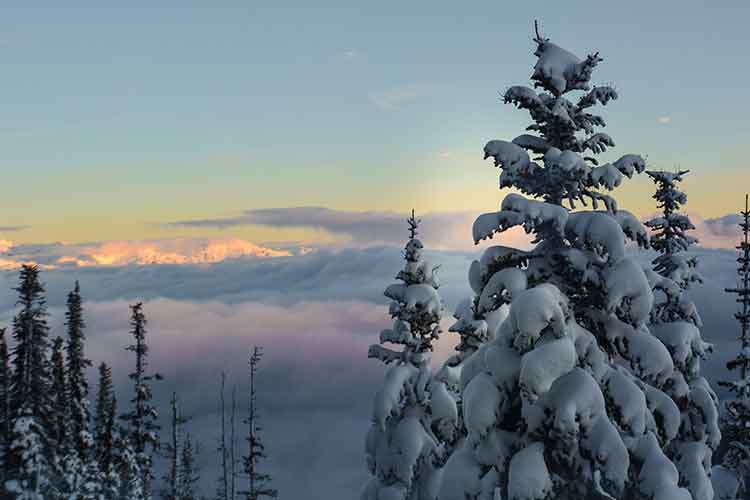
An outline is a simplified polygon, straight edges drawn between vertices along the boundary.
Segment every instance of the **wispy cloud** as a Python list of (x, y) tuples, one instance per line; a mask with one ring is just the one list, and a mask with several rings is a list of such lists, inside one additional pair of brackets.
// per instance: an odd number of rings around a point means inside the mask
[(348, 49), (343, 52), (344, 57), (348, 59), (349, 59), (353, 58), (357, 56), (357, 51), (356, 51), (352, 49)]
[(666, 115), (658, 117), (657, 121), (661, 124), (666, 124), (664, 125), (671, 123), (672, 119), (672, 117), (668, 115)]
[(400, 109), (403, 105), (426, 94), (428, 87), (422, 84), (410, 84), (386, 90), (382, 92), (370, 94), (369, 97), (370, 101), (378, 108), (385, 111), (392, 111)]
[(0, 226), (0, 232), (16, 232), (23, 231), (28, 229), (32, 226), (24, 225), (17, 225), (15, 226)]

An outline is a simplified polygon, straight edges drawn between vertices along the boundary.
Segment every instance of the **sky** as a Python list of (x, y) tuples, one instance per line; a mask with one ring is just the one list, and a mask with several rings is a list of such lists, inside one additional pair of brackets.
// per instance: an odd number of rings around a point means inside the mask
[[(650, 168), (692, 170), (683, 184), (701, 247), (696, 250), (706, 282), (692, 293), (704, 318), (703, 337), (717, 346), (705, 369), (711, 383), (726, 375), (723, 366), (735, 347), (734, 302), (722, 290), (735, 284), (736, 214), (750, 185), (746, 152), (750, 38), (745, 25), (750, 9), (748, 2), (633, 1), (627, 2), (383, 2), (130, 2), (116, 7), (95, 3), (3, 3), (0, 19), (0, 133), (0, 327), (9, 324), (16, 309), (14, 291), (19, 263), (38, 262), (47, 289), (52, 336), (63, 333), (64, 296), (79, 279), (85, 300), (89, 357), (113, 364), (120, 401), (128, 400), (128, 304), (143, 300), (149, 323), (151, 366), (166, 376), (154, 393), (164, 412), (173, 389), (183, 398), (191, 432), (201, 441), (202, 493), (212, 493), (216, 473), (217, 387), (222, 369), (241, 396), (246, 388), (246, 352), (253, 343), (265, 345), (260, 398), (272, 473), (283, 498), (355, 499), (367, 477), (363, 449), (374, 394), (382, 380), (383, 367), (366, 357), (367, 348), (390, 323), (383, 291), (401, 267), (406, 213), (413, 207), (422, 218), (421, 234), (431, 261), (440, 264), (441, 293), (449, 313), (469, 292), (468, 266), (488, 244), (529, 246), (528, 236), (514, 229), (476, 247), (471, 240), (471, 224), (480, 213), (494, 211), (508, 190), (498, 191), (498, 171), (481, 158), (486, 140), (514, 138), (529, 122), (524, 113), (499, 102), (498, 94), (510, 85), (527, 84), (534, 62), (533, 19), (539, 19), (544, 35), (580, 56), (597, 50), (604, 59), (593, 81), (614, 84), (621, 97), (602, 110), (617, 147), (601, 157), (609, 161), (629, 152), (646, 155)], [(643, 218), (654, 213), (653, 186), (645, 176), (638, 176), (615, 191), (621, 206)], [(434, 354), (438, 362), (448, 355), (458, 339), (446, 333)]]
[[(622, 97), (604, 110), (618, 153), (635, 152), (647, 155), (651, 167), (692, 169), (690, 209), (710, 218), (734, 212), (744, 188), (747, 99), (742, 99), (750, 73), (745, 60), (750, 44), (744, 21), (750, 14), (748, 2), (565, 2), (530, 7), (520, 2), (448, 2), (306, 3), (247, 1), (239, 2), (133, 2), (117, 7), (94, 2), (5, 4), (0, 22), (1, 99), (0, 226), (25, 229), (0, 232), (0, 238), (22, 243), (81, 242), (186, 237), (239, 237), (256, 243), (325, 238), (315, 230), (246, 225), (226, 229), (169, 226), (168, 222), (235, 215), (253, 209), (312, 206), (351, 211), (406, 211), (414, 206), (420, 213), (487, 209), (498, 204), (496, 171), (480, 158), (482, 146), (489, 139), (514, 137), (528, 123), (524, 113), (499, 103), (498, 93), (510, 85), (527, 83), (533, 63), (532, 22), (539, 18), (544, 34), (579, 55), (598, 50), (604, 58), (593, 81), (614, 84)], [(639, 214), (650, 211), (650, 183), (642, 178), (621, 192), (622, 203)]]

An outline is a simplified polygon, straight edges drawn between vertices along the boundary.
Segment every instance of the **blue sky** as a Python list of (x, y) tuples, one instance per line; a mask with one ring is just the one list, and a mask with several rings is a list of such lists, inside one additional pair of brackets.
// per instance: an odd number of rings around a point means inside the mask
[[(539, 18), (545, 35), (579, 55), (598, 49), (605, 60), (595, 74), (595, 83), (614, 82), (622, 97), (603, 112), (620, 153), (643, 152), (655, 166), (693, 168), (695, 180), (687, 184), (695, 208), (708, 216), (731, 212), (743, 188), (738, 181), (745, 168), (747, 99), (742, 98), (750, 77), (746, 62), (750, 39), (744, 24), (750, 13), (747, 2), (569, 2), (530, 6), (520, 2), (374, 2), (252, 2), (130, 2), (125, 6), (34, 4), (5, 5), (0, 23), (0, 58), (5, 72), (0, 87), (3, 111), (0, 117), (3, 182), (0, 188), (1, 225), (30, 225), (15, 239), (33, 241), (158, 237), (166, 231), (153, 222), (226, 215), (244, 209), (312, 205), (351, 210), (479, 210), (497, 204), (496, 172), (481, 161), (481, 147), (487, 139), (515, 137), (528, 122), (523, 113), (498, 103), (498, 92), (510, 85), (526, 83), (533, 64), (532, 21)], [(649, 203), (650, 184), (641, 180), (623, 196), (638, 203)], [(629, 207), (635, 212), (647, 212), (649, 207)]]

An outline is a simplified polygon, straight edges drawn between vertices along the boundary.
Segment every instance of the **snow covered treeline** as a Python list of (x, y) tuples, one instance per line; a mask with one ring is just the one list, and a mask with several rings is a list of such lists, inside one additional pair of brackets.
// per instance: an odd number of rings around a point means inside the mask
[[(534, 87), (512, 86), (504, 93), (504, 101), (529, 112), (532, 122), (525, 133), (510, 141), (489, 141), (483, 151), (500, 169), (500, 187), (518, 191), (505, 196), (499, 211), (479, 215), (472, 230), (476, 243), (519, 225), (534, 236), (532, 250), (493, 245), (469, 266), (469, 282), (474, 294), (458, 306), (452, 331), (460, 335), (457, 353), (433, 376), (413, 354), (430, 351), (421, 336), (414, 335), (413, 317), (402, 312), (438, 312), (436, 286), (428, 277), (388, 288), (395, 328), (382, 332), (380, 342), (404, 345), (400, 352), (374, 345), (369, 353), (390, 365), (383, 388), (376, 397), (372, 427), (367, 440), (368, 464), (374, 477), (363, 492), (365, 500), (528, 500), (596, 498), (646, 500), (711, 500), (714, 493), (710, 479), (712, 455), (719, 445), (718, 399), (701, 372), (701, 362), (712, 346), (703, 341), (698, 310), (682, 292), (700, 279), (695, 260), (686, 253), (694, 239), (685, 233), (693, 226), (678, 210), (687, 199), (676, 185), (686, 173), (648, 172), (657, 185), (656, 198), (663, 213), (645, 225), (618, 205), (611, 192), (627, 179), (646, 170), (644, 158), (630, 153), (606, 163), (594, 158), (616, 145), (610, 135), (597, 131), (606, 121), (591, 110), (619, 97), (613, 87), (590, 85), (591, 74), (602, 60), (597, 52), (581, 59), (536, 32)], [(644, 269), (631, 254), (652, 247), (659, 253), (652, 269)], [(409, 259), (413, 236), (406, 247), (407, 269), (426, 267)], [(584, 93), (574, 101), (570, 96), (576, 90)]]

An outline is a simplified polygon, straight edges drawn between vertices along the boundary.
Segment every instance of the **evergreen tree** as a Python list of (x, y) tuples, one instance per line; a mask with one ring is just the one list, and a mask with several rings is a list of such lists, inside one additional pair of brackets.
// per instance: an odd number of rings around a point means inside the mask
[[(394, 325), (380, 333), (380, 344), (391, 344), (402, 348), (397, 350), (377, 344), (369, 348), (368, 357), (377, 359), (388, 366), (384, 384), (375, 397), (372, 422), (366, 442), (367, 464), (372, 477), (362, 492), (362, 500), (376, 500), (380, 498), (397, 498), (407, 500), (430, 500), (435, 499), (438, 475), (435, 468), (440, 462), (439, 442), (432, 429), (443, 425), (444, 405), (432, 405), (438, 401), (445, 403), (446, 392), (436, 393), (432, 391), (430, 362), (433, 343), (441, 333), (440, 322), (443, 310), (443, 304), (437, 291), (439, 285), (436, 273), (437, 268), (423, 259), (423, 244), (417, 237), (419, 220), (412, 213), (408, 220), (409, 238), (404, 251), (405, 266), (396, 276), (400, 283), (389, 285), (384, 295), (392, 300), (389, 310)], [(455, 406), (455, 402), (449, 398), (447, 404)]]
[(729, 448), (723, 459), (723, 466), (735, 474), (739, 481), (739, 497), (745, 499), (750, 499), (750, 208), (746, 194), (745, 209), (740, 214), (740, 226), (742, 233), (742, 239), (737, 247), (739, 254), (738, 259), (738, 285), (734, 288), (726, 289), (726, 292), (736, 295), (736, 301), (739, 305), (739, 311), (734, 315), (740, 326), (740, 347), (738, 354), (727, 363), (728, 370), (737, 372), (736, 380), (719, 382), (719, 385), (725, 387), (733, 395), (733, 399), (727, 402), (722, 420), (722, 433)]
[[(6, 328), (0, 329), (0, 458), (5, 457), (8, 449), (12, 423), (12, 415), (10, 403), (10, 388), (11, 376), (10, 361), (7, 343), (5, 338)], [(4, 461), (0, 470), (0, 478), (4, 472), (5, 466)]]
[(113, 452), (114, 481), (111, 481), (110, 486), (116, 488), (116, 494), (114, 498), (117, 500), (146, 500), (151, 497), (146, 494), (143, 482), (145, 475), (141, 469), (142, 459), (132, 446), (130, 437), (125, 429), (118, 429), (116, 440), (113, 448)]
[[(697, 259), (686, 252), (698, 240), (686, 233), (694, 228), (688, 216), (678, 212), (687, 201), (687, 196), (677, 186), (688, 172), (646, 171), (658, 187), (653, 197), (662, 211), (661, 215), (644, 223), (655, 232), (650, 241), (651, 247), (660, 254), (652, 261), (655, 271), (647, 275), (654, 291), (663, 293), (664, 299), (656, 300), (652, 309), (649, 329), (667, 348), (672, 356), (674, 367), (673, 382), (681, 386), (679, 396), (672, 398), (683, 416), (677, 434), (665, 449), (666, 454), (677, 466), (681, 484), (687, 487), (694, 499), (710, 500), (713, 493), (709, 477), (709, 466), (712, 454), (721, 437), (716, 422), (719, 400), (701, 376), (701, 361), (713, 347), (702, 341), (701, 333), (702, 321), (695, 305), (684, 292), (694, 283), (702, 283), (702, 278), (697, 269)], [(709, 405), (713, 406), (708, 416), (703, 414)]]
[(88, 396), (89, 388), (86, 373), (87, 368), (92, 365), (91, 361), (85, 357), (84, 348), (85, 339), (84, 330), (85, 325), (79, 284), (76, 280), (74, 290), (69, 293), (67, 297), (66, 323), (67, 331), (66, 356), (66, 368), (68, 380), (69, 406), (71, 442), (81, 460), (86, 460), (92, 445), (92, 437), (89, 429), (90, 421), (90, 413)]
[(230, 422), (229, 453), (229, 500), (235, 500), (237, 492), (236, 490), (237, 486), (238, 473), (237, 454), (236, 425), (237, 405), (236, 386), (232, 386)]
[(200, 480), (200, 476), (196, 461), (196, 456), (198, 452), (192, 441), (190, 434), (186, 433), (181, 451), (180, 464), (180, 475), (179, 500), (198, 500), (197, 489), (197, 485)]
[(115, 441), (115, 431), (116, 399), (114, 395), (112, 384), (112, 374), (111, 369), (103, 361), (99, 366), (99, 379), (94, 431), (95, 443), (96, 447), (94, 451), (96, 460), (100, 465), (101, 469), (106, 473), (111, 469), (113, 460), (113, 452)]
[(271, 475), (259, 471), (259, 462), (267, 457), (260, 436), (261, 429), (258, 424), (259, 416), (257, 406), (256, 379), (259, 363), (263, 354), (260, 347), (255, 346), (251, 351), (249, 363), (250, 369), (250, 383), (248, 417), (245, 422), (248, 426), (247, 442), (248, 446), (248, 455), (243, 457), (244, 467), (244, 472), (248, 480), (248, 490), (240, 492), (247, 500), (257, 500), (264, 497), (271, 498), (277, 498), (278, 494), (277, 490), (270, 487)]
[(658, 203), (658, 207), (662, 210), (662, 214), (644, 223), (654, 232), (650, 241), (651, 247), (660, 254), (652, 261), (655, 272), (661, 277), (655, 280), (655, 289), (664, 293), (666, 300), (655, 304), (652, 314), (652, 321), (657, 322), (688, 321), (701, 328), (702, 322), (694, 304), (684, 297), (683, 291), (688, 289), (693, 282), (702, 283), (702, 277), (697, 271), (697, 258), (686, 254), (690, 246), (697, 243), (697, 239), (685, 233), (695, 228), (687, 215), (678, 212), (687, 201), (687, 195), (678, 189), (677, 185), (689, 171), (685, 170), (676, 172), (654, 171), (646, 172), (657, 185), (657, 190), (653, 197)]
[(158, 421), (158, 412), (152, 404), (152, 395), (151, 382), (155, 380), (161, 380), (161, 376), (157, 374), (151, 375), (147, 372), (147, 359), (149, 350), (146, 341), (146, 318), (143, 312), (143, 304), (140, 302), (130, 306), (131, 314), (130, 327), (134, 342), (125, 349), (135, 354), (135, 370), (128, 375), (134, 386), (134, 394), (131, 400), (133, 406), (131, 411), (123, 414), (120, 418), (129, 424), (130, 438), (140, 471), (143, 494), (146, 500), (150, 500), (151, 494), (153, 452), (158, 449), (159, 443), (158, 434), (159, 428)]
[[(469, 281), (475, 295), (457, 311), (455, 330), (480, 332), (472, 337), (487, 339), (461, 362), (459, 375), (465, 436), (445, 464), (438, 500), (492, 499), (525, 500), (600, 498), (638, 500), (669, 498), (711, 500), (705, 463), (694, 463), (697, 456), (708, 456), (717, 443), (715, 402), (709, 384), (698, 375), (689, 383), (675, 366), (682, 360), (648, 329), (654, 296), (646, 272), (624, 251), (628, 238), (643, 248), (648, 247), (648, 230), (631, 214), (621, 209), (609, 193), (626, 179), (645, 170), (645, 161), (638, 155), (626, 155), (611, 163), (601, 163), (593, 157), (614, 146), (613, 138), (595, 130), (606, 123), (589, 109), (617, 98), (615, 89), (605, 86), (590, 87), (591, 72), (602, 60), (596, 52), (582, 60), (537, 33), (535, 38), (537, 62), (531, 78), (539, 91), (525, 86), (509, 87), (502, 99), (530, 112), (533, 123), (513, 141), (488, 141), (483, 152), (501, 169), (500, 186), (521, 192), (506, 194), (499, 211), (480, 215), (473, 225), (475, 243), (519, 225), (534, 236), (531, 251), (503, 246), (490, 247), (469, 268)], [(702, 438), (690, 452), (676, 458), (669, 448), (683, 425), (678, 403), (688, 397), (701, 408), (691, 415), (691, 431)], [(586, 91), (578, 100), (570, 101), (571, 91)], [(591, 202), (593, 210), (577, 209)]]
[(51, 396), (52, 383), (50, 370), (47, 314), (44, 288), (39, 278), (39, 268), (34, 265), (23, 265), (20, 272), (19, 285), (13, 289), (18, 293), (20, 310), (13, 319), (13, 335), (15, 342), (13, 350), (13, 369), (10, 388), (10, 404), (13, 422), (10, 435), (10, 444), (5, 459), (6, 470), (5, 487), (13, 498), (36, 499), (52, 494), (52, 475), (55, 465), (54, 445), (50, 441), (50, 431), (53, 427), (53, 402)]
[(164, 500), (182, 500), (180, 490), (183, 483), (181, 476), (182, 468), (181, 464), (182, 458), (182, 454), (181, 445), (183, 444), (182, 437), (184, 424), (188, 421), (181, 413), (179, 406), (179, 401), (176, 393), (173, 393), (170, 403), (171, 415), (171, 437), (169, 442), (164, 446), (166, 457), (169, 462), (168, 470), (164, 477), (166, 486), (163, 490), (161, 495)]
[(69, 412), (68, 385), (66, 381), (66, 376), (63, 353), (63, 339), (60, 337), (56, 337), (53, 342), (51, 359), (52, 371), (52, 378), (51, 395), (53, 400), (52, 409), (53, 420), (50, 435), (51, 439), (55, 444), (60, 454), (67, 454), (69, 442), (68, 438)]
[(221, 424), (221, 433), (219, 440), (217, 451), (220, 455), (221, 467), (221, 473), (217, 482), (217, 487), (216, 500), (229, 500), (229, 494), (230, 490), (229, 483), (229, 473), (228, 454), (226, 432), (226, 419), (225, 390), (226, 372), (221, 372), (221, 379), (219, 405)]

